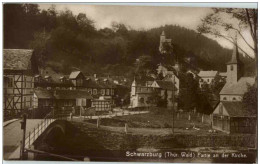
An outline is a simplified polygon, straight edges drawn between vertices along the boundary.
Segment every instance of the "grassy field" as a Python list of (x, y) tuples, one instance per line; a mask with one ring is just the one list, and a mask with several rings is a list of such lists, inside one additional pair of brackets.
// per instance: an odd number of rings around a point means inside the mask
[[(101, 120), (101, 124), (102, 126), (115, 127), (118, 129), (122, 129), (123, 131), (123, 128), (127, 122), (128, 127), (133, 131), (140, 129), (141, 131), (145, 131), (145, 129), (149, 129), (153, 131), (156, 129), (160, 131), (169, 131), (171, 134), (171, 130), (173, 121), (173, 117), (171, 113), (156, 114), (154, 113), (148, 113), (146, 114), (131, 115), (125, 116), (120, 116), (112, 118), (105, 118)], [(194, 119), (190, 121), (187, 119), (181, 118), (177, 119), (175, 116), (174, 121), (174, 128), (176, 132), (181, 132), (185, 133), (190, 132), (202, 132), (207, 133), (209, 129), (211, 129), (210, 125), (202, 123), (197, 120)], [(91, 123), (96, 124), (96, 120), (87, 120), (87, 122)], [(198, 130), (194, 129), (194, 127), (200, 129)]]

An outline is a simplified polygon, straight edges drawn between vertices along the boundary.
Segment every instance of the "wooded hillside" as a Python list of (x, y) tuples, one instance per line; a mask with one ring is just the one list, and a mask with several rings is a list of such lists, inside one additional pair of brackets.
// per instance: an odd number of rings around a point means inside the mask
[(183, 57), (191, 56), (195, 58), (194, 64), (198, 67), (207, 70), (213, 70), (226, 71), (225, 63), (230, 59), (232, 51), (221, 47), (217, 42), (199, 34), (194, 31), (175, 25), (168, 25), (148, 30), (136, 30), (123, 24), (112, 22), (112, 28), (96, 29), (94, 24), (95, 20), (90, 20), (86, 15), (82, 13), (75, 15), (69, 10), (57, 12), (54, 5), (47, 10), (39, 10), (38, 4), (4, 4), (4, 48), (30, 48), (35, 50), (39, 64), (42, 68), (51, 67), (54, 71), (62, 73), (68, 73), (74, 68), (78, 68), (89, 74), (97, 73), (102, 74), (124, 75), (130, 77), (134, 74), (136, 59), (144, 55), (151, 56), (153, 68), (157, 65), (161, 57), (158, 50), (160, 35), (164, 29), (167, 38), (171, 38), (174, 45), (174, 53)]

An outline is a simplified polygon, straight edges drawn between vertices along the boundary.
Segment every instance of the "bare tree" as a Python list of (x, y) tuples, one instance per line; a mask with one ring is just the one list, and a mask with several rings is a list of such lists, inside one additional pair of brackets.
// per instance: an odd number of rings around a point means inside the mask
[[(258, 10), (256, 9), (252, 9), (232, 8), (211, 8), (213, 9), (213, 13), (208, 14), (204, 19), (203, 17), (201, 24), (197, 27), (197, 31), (202, 34), (208, 34), (213, 35), (217, 37), (225, 39), (230, 42), (233, 43), (235, 42), (230, 33), (235, 31), (238, 35), (251, 50), (253, 50), (254, 54), (254, 59), (250, 56), (248, 52), (245, 51), (239, 44), (238, 47), (241, 52), (242, 52), (249, 57), (254, 61), (257, 62), (258, 58), (257, 54), (258, 52), (258, 42), (257, 38), (258, 32), (258, 20), (257, 16), (258, 14)], [(250, 43), (248, 39), (244, 36), (243, 31), (249, 29), (253, 41), (253, 45), (251, 44)], [(257, 72), (257, 63), (256, 65), (256, 74)]]

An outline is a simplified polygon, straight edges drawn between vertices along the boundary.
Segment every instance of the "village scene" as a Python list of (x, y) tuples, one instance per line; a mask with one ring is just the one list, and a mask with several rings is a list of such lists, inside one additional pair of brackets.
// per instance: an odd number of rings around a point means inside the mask
[[(64, 10), (57, 10), (58, 5), (16, 4), (4, 4), (3, 93), (3, 160), (72, 161), (144, 162), (169, 162), (246, 163), (255, 163), (257, 156), (257, 39), (258, 32), (257, 21), (257, 9), (206, 9), (213, 13), (199, 18), (197, 29), (193, 30), (173, 25), (163, 25), (150, 30), (136, 30), (123, 24), (113, 22), (112, 28), (96, 28), (94, 22), (83, 13), (76, 14), (68, 9)], [(232, 17), (234, 25), (219, 22), (226, 29), (217, 34), (223, 36), (228, 32), (231, 48), (224, 48), (216, 41), (206, 35), (218, 35), (210, 31), (214, 25), (215, 17), (221, 12)], [(249, 53), (244, 49), (241, 40), (245, 39), (242, 32), (235, 28), (240, 25), (249, 31), (252, 40), (252, 45), (245, 41), (245, 45), (252, 49)]]

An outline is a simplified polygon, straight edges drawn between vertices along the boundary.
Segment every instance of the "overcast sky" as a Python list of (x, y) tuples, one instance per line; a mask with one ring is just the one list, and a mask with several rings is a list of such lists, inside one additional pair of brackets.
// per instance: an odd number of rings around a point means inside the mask
[[(123, 23), (130, 26), (135, 29), (144, 29), (144, 30), (169, 24), (177, 25), (185, 27), (191, 29), (196, 30), (196, 27), (200, 24), (200, 20), (213, 10), (209, 8), (193, 7), (185, 7), (151, 6), (138, 6), (134, 5), (130, 6), (122, 5), (97, 5), (75, 4), (55, 4), (57, 11), (67, 9), (71, 10), (74, 14), (85, 13), (87, 17), (94, 20), (96, 29), (107, 27), (111, 27), (111, 23), (114, 21), (119, 23)], [(217, 39), (218, 43), (224, 47), (232, 49), (233, 45), (226, 41), (221, 39)], [(39, 4), (40, 9), (48, 9), (52, 4)], [(249, 32), (245, 32), (246, 38), (250, 38)], [(244, 49), (250, 51), (247, 46), (243, 46)], [(241, 40), (238, 41), (242, 44)], [(250, 54), (253, 54), (251, 50)]]

